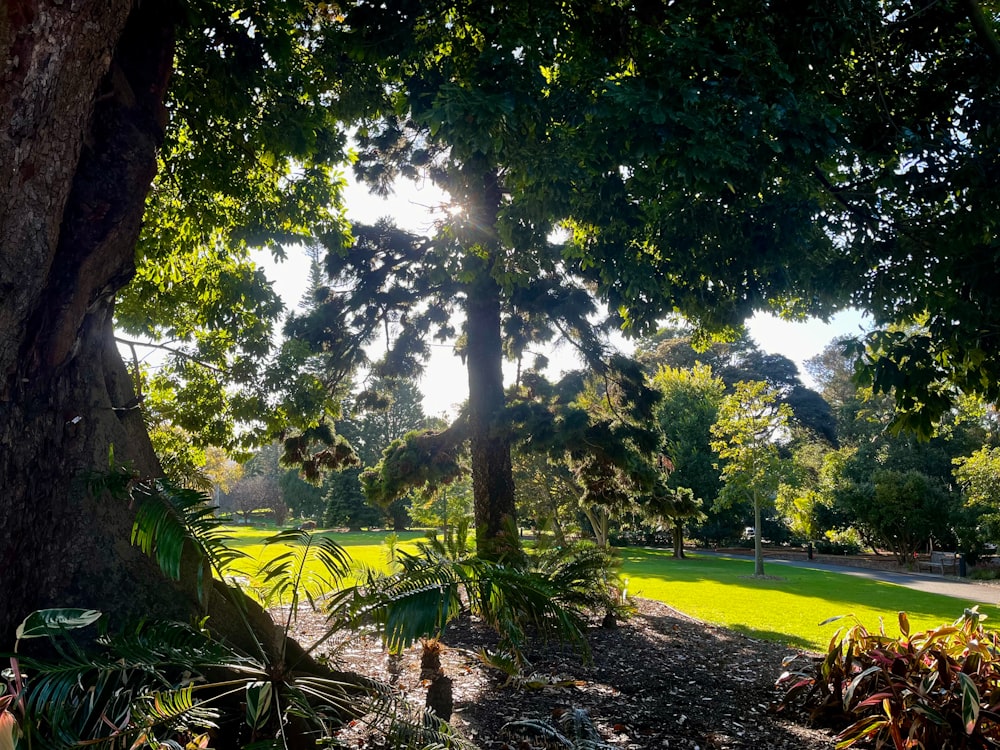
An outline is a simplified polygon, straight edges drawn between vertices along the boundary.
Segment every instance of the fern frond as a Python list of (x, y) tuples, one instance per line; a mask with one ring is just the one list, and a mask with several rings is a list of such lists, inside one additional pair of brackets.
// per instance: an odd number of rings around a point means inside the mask
[[(228, 546), (226, 542), (227, 537), (215, 515), (208, 496), (198, 491), (179, 487), (164, 479), (135, 484), (130, 495), (138, 507), (130, 541), (142, 551), (154, 559), (165, 575), (179, 581), (184, 550), (187, 545), (194, 551), (199, 561), (207, 559), (213, 572), (221, 578), (235, 560), (243, 558), (245, 554)], [(203, 578), (203, 566), (198, 565), (198, 596), (205, 602), (205, 582)]]
[(549, 723), (542, 720), (524, 719), (505, 724), (501, 729), (501, 735), (510, 738), (529, 738), (542, 741), (546, 747), (563, 747), (571, 750), (575, 747), (572, 742)]
[[(49, 662), (22, 656), (20, 663), (31, 676), (25, 696), (25, 713), (31, 725), (43, 728), (47, 738), (68, 745), (94, 740), (109, 741), (121, 737), (133, 737), (156, 726), (183, 718), (195, 726), (208, 727), (214, 715), (192, 700), (191, 691), (199, 689), (200, 674), (207, 668), (222, 666), (251, 675), (262, 675), (262, 667), (222, 643), (212, 640), (195, 628), (177, 622), (154, 622), (117, 635), (102, 634), (96, 641), (98, 649), (88, 653), (79, 648), (57, 647), (59, 658)], [(50, 638), (53, 644), (71, 640), (65, 635)]]
[(142, 696), (131, 703), (132, 718), (131, 723), (134, 727), (147, 730), (160, 726), (174, 726), (182, 722), (192, 724), (202, 728), (213, 728), (218, 718), (218, 712), (207, 708), (196, 700), (194, 694), (195, 686), (189, 685), (177, 689), (160, 691)]
[(546, 747), (562, 747), (568, 750), (613, 750), (613, 746), (603, 740), (585, 709), (569, 708), (562, 712), (556, 720), (558, 727), (549, 721), (530, 719), (524, 719), (507, 723), (501, 729), (501, 734), (511, 739), (532, 739), (543, 742)]
[(581, 742), (596, 743), (602, 746), (606, 746), (597, 730), (585, 709), (575, 707), (566, 710), (560, 714), (557, 720), (564, 733), (573, 740), (578, 748)]
[(589, 651), (585, 636), (585, 620), (580, 610), (565, 605), (559, 590), (548, 577), (536, 571), (517, 569), (498, 564), (486, 564), (480, 574), (479, 585), (469, 593), (476, 613), (503, 636), (506, 646), (518, 654), (526, 638), (526, 629), (530, 627), (543, 637), (567, 641), (585, 654)]

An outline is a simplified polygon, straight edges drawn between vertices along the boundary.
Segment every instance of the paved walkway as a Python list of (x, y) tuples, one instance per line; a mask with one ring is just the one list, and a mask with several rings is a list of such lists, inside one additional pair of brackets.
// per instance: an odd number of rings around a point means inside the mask
[[(896, 572), (831, 564), (805, 560), (784, 560), (772, 558), (765, 558), (765, 565), (773, 570), (773, 566), (779, 565), (801, 567), (840, 573), (903, 586), (916, 590), (943, 595), (964, 600), (969, 603), (976, 603), (1000, 606), (1000, 587), (955, 577), (917, 573)], [(699, 549), (695, 554), (713, 555), (744, 560), (749, 558), (744, 556), (713, 552)]]

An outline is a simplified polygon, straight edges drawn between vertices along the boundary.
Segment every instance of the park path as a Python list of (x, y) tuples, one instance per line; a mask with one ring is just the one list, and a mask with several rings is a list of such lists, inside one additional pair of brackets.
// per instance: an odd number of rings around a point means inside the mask
[[(765, 566), (787, 566), (808, 568), (855, 576), (907, 587), (912, 589), (951, 597), (963, 600), (971, 604), (987, 604), (1000, 607), (1000, 587), (951, 576), (918, 573), (898, 572), (861, 568), (804, 560), (787, 560), (771, 558), (765, 558)], [(695, 554), (725, 557), (733, 559), (747, 559), (743, 556), (714, 552), (698, 549)]]

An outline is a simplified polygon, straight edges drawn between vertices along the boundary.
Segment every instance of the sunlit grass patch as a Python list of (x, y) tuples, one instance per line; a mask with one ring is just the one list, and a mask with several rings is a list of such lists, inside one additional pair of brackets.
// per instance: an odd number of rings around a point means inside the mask
[[(252, 589), (260, 585), (258, 572), (267, 562), (288, 551), (288, 546), (283, 544), (266, 545), (266, 540), (277, 532), (273, 529), (263, 529), (246, 526), (228, 526), (223, 529), (229, 537), (229, 545), (243, 552), (247, 557), (233, 565), (234, 573), (245, 578)], [(338, 532), (325, 531), (316, 533), (333, 540), (347, 551), (356, 570), (371, 568), (388, 571), (390, 567), (389, 550), (386, 540), (395, 534), (390, 531)], [(422, 531), (395, 532), (397, 548), (412, 552), (416, 550), (416, 542), (426, 536)], [(354, 584), (354, 576), (344, 582)], [(319, 573), (318, 569), (307, 572)]]
[[(881, 617), (889, 634), (896, 635), (897, 612), (907, 611), (914, 631), (932, 628), (956, 619), (970, 602), (849, 575), (766, 562), (767, 579), (753, 579), (753, 560), (691, 554), (686, 560), (673, 560), (669, 550), (621, 548), (622, 576), (629, 578), (628, 594), (657, 600), (693, 617), (751, 635), (811, 650), (824, 651), (838, 624), (819, 625), (836, 615), (855, 614), (870, 630), (877, 631)], [(252, 588), (260, 585), (255, 575), (264, 563), (287, 551), (287, 546), (263, 544), (275, 530), (236, 526), (225, 528), (232, 536), (231, 544), (249, 556), (237, 564), (237, 573), (246, 577)], [(363, 532), (320, 532), (345, 548), (357, 569), (370, 568), (386, 571), (390, 570), (389, 548), (385, 542), (392, 532), (371, 531)], [(425, 532), (413, 531), (396, 535), (396, 547), (412, 552)], [(996, 606), (980, 605), (980, 611), (990, 617), (986, 624), (1000, 626), (1000, 611)], [(350, 576), (343, 584), (354, 584), (356, 576)]]
[[(674, 560), (668, 550), (620, 549), (623, 561), (622, 575), (629, 577), (629, 594), (657, 600), (694, 617), (755, 636), (817, 651), (825, 650), (838, 624), (818, 625), (830, 617), (854, 613), (870, 630), (877, 631), (880, 617), (885, 620), (887, 633), (896, 634), (897, 611), (907, 611), (914, 631), (931, 628), (957, 619), (965, 608), (976, 603), (849, 575), (796, 567), (770, 562), (765, 563), (766, 579), (752, 579), (753, 561), (692, 554), (685, 560)], [(1000, 625), (1000, 611), (994, 606), (980, 605), (980, 611), (990, 617), (986, 624)]]

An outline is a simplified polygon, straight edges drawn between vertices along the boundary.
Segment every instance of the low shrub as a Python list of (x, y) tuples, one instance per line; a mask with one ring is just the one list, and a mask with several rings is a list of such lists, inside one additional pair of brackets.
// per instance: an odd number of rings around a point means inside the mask
[(640, 529), (620, 529), (611, 533), (609, 537), (609, 543), (616, 547), (632, 546), (665, 547), (673, 546), (673, 539), (670, 531), (657, 531), (639, 528)]
[(874, 740), (876, 747), (951, 749), (997, 747), (1000, 740), (1000, 656), (997, 634), (986, 632), (981, 623), (985, 617), (972, 607), (955, 622), (911, 635), (906, 613), (899, 612), (900, 638), (887, 637), (883, 626), (877, 634), (870, 633), (860, 622), (840, 628), (833, 636), (826, 657), (790, 657), (777, 685), (787, 688), (778, 710), (796, 706), (809, 711), (814, 722), (842, 729), (837, 736), (837, 748), (848, 748), (864, 740)]
[(1000, 567), (988, 566), (978, 566), (969, 570), (968, 577), (975, 580), (995, 580), (1000, 579)]
[(822, 554), (847, 555), (855, 555), (861, 553), (862, 545), (856, 531), (849, 529), (845, 531), (827, 531), (825, 537), (816, 541), (816, 551)]

